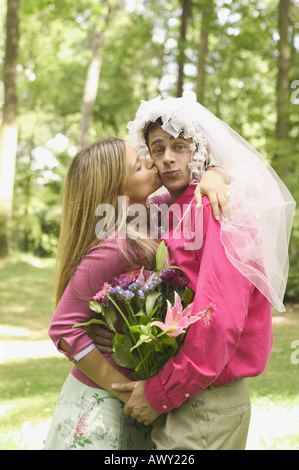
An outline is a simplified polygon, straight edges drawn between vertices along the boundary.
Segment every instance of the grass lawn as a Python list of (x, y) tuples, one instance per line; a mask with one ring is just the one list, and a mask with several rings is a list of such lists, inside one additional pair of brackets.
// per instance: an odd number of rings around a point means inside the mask
[(29, 429), (33, 426), (38, 428), (39, 423), (51, 420), (60, 389), (70, 369), (71, 365), (67, 359), (58, 357), (59, 358), (48, 358), (8, 361), (0, 367), (1, 382), (0, 383), (0, 450), (28, 449), (32, 447), (38, 449), (42, 444), (42, 436), (36, 435), (32, 440), (26, 435)]
[[(47, 331), (54, 308), (54, 277), (55, 259), (38, 259), (28, 256), (19, 254), (13, 256), (7, 261), (0, 260), (0, 328), (0, 335), (5, 334), (5, 340), (39, 340), (48, 339)], [(9, 327), (13, 327), (19, 329), (19, 335), (9, 335)]]
[(294, 351), (291, 347), (291, 343), (295, 340), (299, 340), (299, 306), (289, 305), (286, 314), (274, 314), (273, 319), (274, 343), (271, 356), (264, 373), (258, 377), (249, 380), (249, 385), (252, 401), (252, 419), (248, 447), (254, 446), (255, 449), (282, 450), (299, 449), (299, 364), (292, 364), (291, 355)]
[[(299, 340), (299, 305), (289, 305), (285, 315), (274, 314), (273, 320), (274, 332), (274, 345), (271, 357), (264, 374), (259, 377), (248, 380), (252, 398), (252, 419), (247, 449), (274, 449), (278, 450), (299, 449), (299, 364), (291, 364), (291, 343), (295, 340)], [(70, 362), (63, 357), (48, 357), (50, 358), (9, 360), (0, 365), (0, 450), (40, 448), (52, 415), (59, 392), (71, 366)], [(53, 283), (54, 261), (34, 259), (24, 255), (15, 257), (0, 264), (0, 290), (1, 294), (0, 305), (0, 341), (35, 341), (48, 339), (47, 330), (53, 311)]]

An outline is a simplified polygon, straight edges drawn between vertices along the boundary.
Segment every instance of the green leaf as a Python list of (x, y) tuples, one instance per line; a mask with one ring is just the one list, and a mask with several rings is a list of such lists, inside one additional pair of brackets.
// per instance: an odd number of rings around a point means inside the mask
[(139, 325), (148, 325), (150, 323), (151, 319), (147, 318), (149, 317), (147, 316), (143, 314), (144, 315), (140, 315), (139, 321)]
[(141, 334), (141, 329), (139, 325), (134, 325), (130, 326), (130, 331), (134, 333), (137, 333)]
[(159, 245), (157, 250), (156, 257), (156, 269), (157, 271), (161, 271), (163, 268), (167, 250), (166, 244), (163, 240)]
[(74, 324), (72, 328), (89, 326), (91, 324), (101, 324), (107, 326), (108, 326), (106, 322), (102, 320), (96, 319), (92, 319), (89, 321), (84, 323)]
[(141, 345), (145, 343), (148, 343), (152, 341), (152, 340), (148, 335), (144, 334), (143, 334), (139, 336), (141, 337), (140, 338), (136, 344), (132, 347), (130, 351), (132, 351), (137, 348)]
[(143, 309), (141, 309), (138, 313), (134, 313), (134, 316), (137, 317), (145, 316), (144, 313)]
[(135, 324), (130, 326), (130, 331), (134, 333), (138, 333), (140, 334), (143, 332), (145, 332), (145, 328), (146, 328), (146, 332), (150, 332), (151, 328), (150, 325), (151, 319), (149, 319), (146, 315), (142, 314), (143, 315), (140, 315), (139, 321), (137, 325)]
[(155, 342), (155, 351), (160, 353), (161, 352), (163, 351), (162, 345), (157, 342)]
[(104, 307), (98, 302), (94, 301), (90, 301), (89, 304), (90, 309), (98, 313), (102, 313), (104, 309)]
[(194, 294), (192, 290), (187, 287), (186, 286), (183, 298), (184, 303), (185, 307), (189, 305), (192, 299)]
[(108, 307), (104, 309), (106, 310), (102, 312), (102, 313), (106, 320), (107, 325), (112, 331), (116, 332), (115, 327), (116, 321), (117, 323), (117, 318), (115, 310), (114, 311), (113, 305), (109, 303)]
[(120, 366), (132, 369), (137, 365), (131, 353), (131, 349), (133, 345), (131, 341), (127, 336), (116, 334), (113, 342), (113, 346), (115, 351), (112, 355), (115, 362)]
[(180, 267), (176, 266), (167, 266), (166, 270), (167, 269), (175, 269), (183, 271), (185, 273), (184, 269)]
[(150, 324), (146, 324), (148, 325), (140, 325), (140, 328), (143, 334), (148, 335), (150, 335), (151, 331), (151, 327)]
[(154, 306), (156, 301), (162, 294), (158, 292), (159, 293), (155, 292), (151, 293), (147, 296), (145, 304), (145, 308), (147, 316), (151, 318), (154, 313), (156, 309), (154, 311)]
[(161, 342), (166, 345), (172, 348), (177, 349), (178, 349), (178, 345), (176, 339), (167, 335), (166, 336), (166, 337), (161, 340), (161, 337), (160, 340)]

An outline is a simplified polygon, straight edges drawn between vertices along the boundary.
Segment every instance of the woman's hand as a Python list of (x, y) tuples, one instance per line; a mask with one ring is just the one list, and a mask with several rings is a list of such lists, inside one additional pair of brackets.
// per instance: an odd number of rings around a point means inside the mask
[(86, 329), (86, 331), (88, 335), (93, 341), (97, 348), (101, 353), (106, 353), (111, 354), (113, 351), (112, 345), (112, 341), (115, 335), (112, 331), (108, 330), (100, 325), (98, 324), (90, 324)]
[(219, 220), (219, 205), (223, 216), (226, 220), (228, 218), (227, 199), (228, 187), (230, 180), (228, 173), (223, 169), (219, 167), (212, 167), (207, 169), (202, 176), (200, 181), (197, 185), (194, 194), (196, 203), (199, 207), (202, 202), (202, 196), (205, 195), (209, 198), (214, 216), (216, 220)]

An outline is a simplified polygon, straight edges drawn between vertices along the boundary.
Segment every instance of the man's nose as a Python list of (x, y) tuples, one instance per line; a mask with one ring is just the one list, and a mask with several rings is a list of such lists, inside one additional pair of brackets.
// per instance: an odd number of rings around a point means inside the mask
[(170, 164), (174, 162), (175, 160), (174, 154), (173, 154), (172, 150), (167, 148), (164, 152), (163, 161), (164, 164)]

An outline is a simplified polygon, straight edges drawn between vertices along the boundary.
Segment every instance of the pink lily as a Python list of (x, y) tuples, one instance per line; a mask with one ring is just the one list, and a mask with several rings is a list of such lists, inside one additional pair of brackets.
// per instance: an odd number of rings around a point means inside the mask
[(168, 299), (167, 301), (168, 306), (165, 321), (164, 323), (160, 321), (155, 321), (151, 323), (151, 326), (155, 325), (165, 332), (169, 332), (167, 331), (172, 330), (167, 334), (172, 337), (176, 337), (183, 333), (186, 333), (186, 329), (192, 324), (201, 319), (201, 315), (198, 314), (193, 316), (190, 316), (193, 307), (193, 303), (189, 304), (183, 311), (183, 309), (180, 298), (176, 291), (174, 292), (175, 300), (173, 308)]

